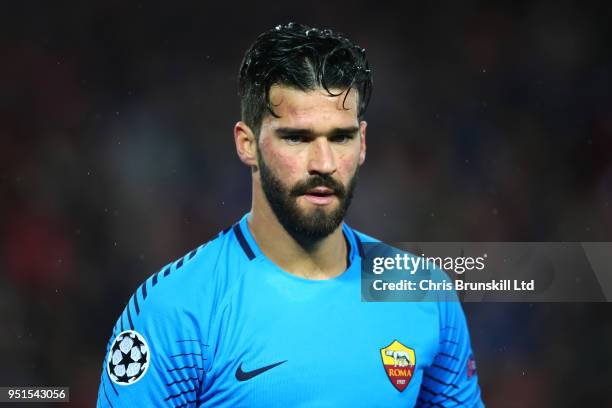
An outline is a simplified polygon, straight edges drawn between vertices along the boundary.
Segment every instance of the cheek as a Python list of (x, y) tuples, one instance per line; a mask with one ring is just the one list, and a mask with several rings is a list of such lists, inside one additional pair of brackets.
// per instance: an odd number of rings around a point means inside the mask
[(285, 179), (292, 179), (299, 178), (302, 176), (298, 158), (294, 155), (285, 154), (279, 153), (274, 154), (274, 159), (277, 164), (277, 170), (280, 176)]
[(359, 151), (352, 152), (343, 154), (338, 157), (338, 167), (343, 177), (347, 179), (351, 177), (354, 173), (359, 165)]
[(299, 179), (302, 174), (302, 170), (300, 167), (300, 160), (299, 156), (296, 156), (295, 152), (291, 153), (279, 148), (271, 143), (267, 143), (263, 142), (260, 147), (265, 161), (268, 166), (274, 173), (278, 177), (286, 183), (289, 184), (295, 179)]

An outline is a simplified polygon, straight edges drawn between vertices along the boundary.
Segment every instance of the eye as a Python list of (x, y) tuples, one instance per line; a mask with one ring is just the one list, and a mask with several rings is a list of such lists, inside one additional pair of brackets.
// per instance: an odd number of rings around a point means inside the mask
[(303, 136), (299, 135), (286, 135), (281, 138), (285, 141), (290, 145), (295, 145), (299, 144), (304, 141), (304, 140)]
[(354, 138), (354, 134), (338, 134), (331, 137), (330, 136), (330, 141), (334, 143), (343, 144), (347, 143)]

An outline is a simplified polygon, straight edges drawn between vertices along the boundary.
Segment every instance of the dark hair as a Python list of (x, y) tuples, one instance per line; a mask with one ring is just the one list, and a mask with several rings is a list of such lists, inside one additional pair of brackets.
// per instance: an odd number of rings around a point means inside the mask
[(289, 23), (285, 25), (280, 25), (259, 35), (244, 55), (239, 74), (239, 90), (242, 118), (258, 137), (265, 111), (276, 117), (269, 100), (269, 91), (272, 85), (283, 85), (306, 91), (322, 88), (334, 96), (341, 95), (332, 93), (330, 89), (337, 88), (344, 90), (355, 88), (358, 93), (358, 117), (362, 119), (371, 96), (372, 78), (364, 48), (359, 47), (346, 38), (328, 29), (322, 30), (295, 23)]

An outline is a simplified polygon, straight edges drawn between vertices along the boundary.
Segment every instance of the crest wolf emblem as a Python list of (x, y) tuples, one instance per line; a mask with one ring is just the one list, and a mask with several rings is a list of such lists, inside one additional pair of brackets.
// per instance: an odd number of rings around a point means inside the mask
[(395, 339), (393, 342), (386, 347), (380, 349), (382, 361), (386, 373), (393, 386), (401, 393), (408, 385), (412, 378), (416, 364), (416, 358), (414, 350), (404, 345)]

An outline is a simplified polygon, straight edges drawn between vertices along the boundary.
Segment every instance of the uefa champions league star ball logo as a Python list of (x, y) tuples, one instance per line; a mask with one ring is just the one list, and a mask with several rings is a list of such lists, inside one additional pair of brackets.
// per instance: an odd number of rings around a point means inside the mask
[(129, 385), (134, 383), (144, 376), (148, 368), (150, 360), (149, 348), (142, 335), (132, 330), (128, 330), (120, 333), (115, 339), (108, 355), (107, 368), (108, 373), (113, 382), (120, 385)]

